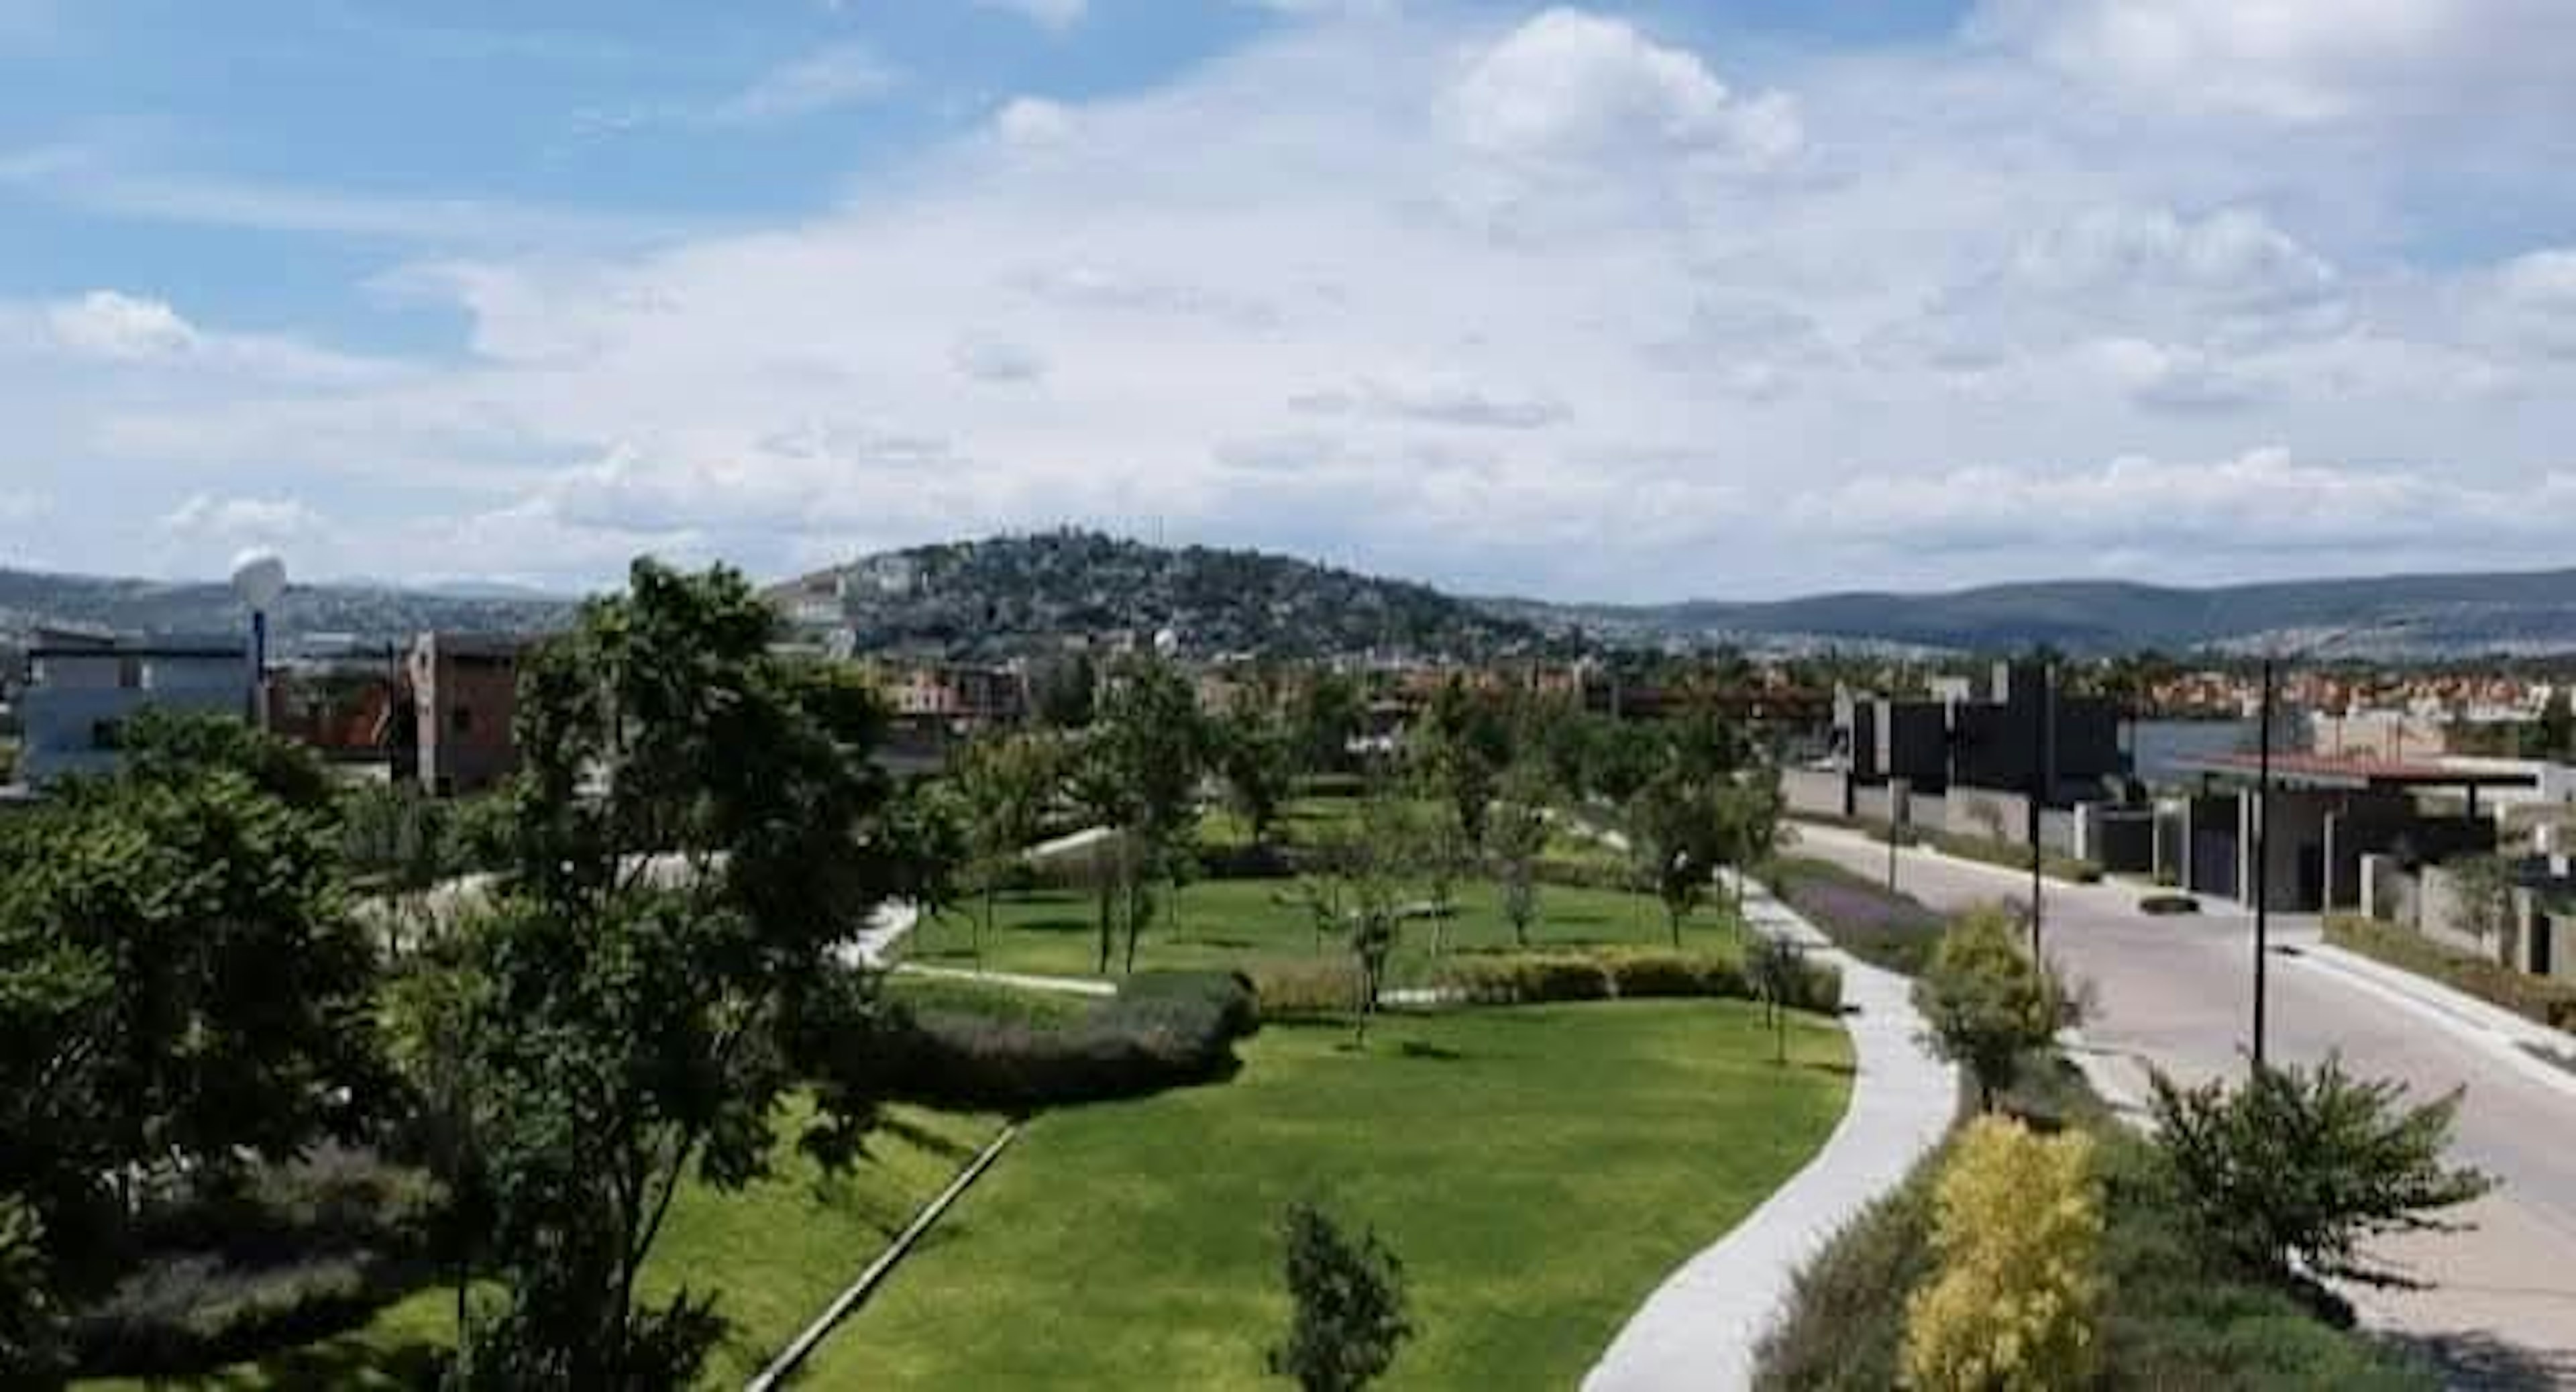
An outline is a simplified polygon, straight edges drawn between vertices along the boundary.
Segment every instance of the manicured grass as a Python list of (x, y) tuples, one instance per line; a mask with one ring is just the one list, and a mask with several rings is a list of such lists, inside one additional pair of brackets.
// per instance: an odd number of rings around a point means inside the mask
[[(895, 1107), (870, 1147), (873, 1157), (847, 1176), (826, 1176), (794, 1147), (802, 1111), (787, 1117), (774, 1174), (732, 1194), (693, 1186), (675, 1203), (644, 1279), (647, 1298), (664, 1298), (682, 1285), (720, 1291), (719, 1309), (734, 1325), (728, 1341), (710, 1360), (700, 1385), (710, 1388), (738, 1388), (802, 1329), (999, 1127), (995, 1120)], [(158, 1382), (104, 1378), (74, 1384), (91, 1392), (160, 1386), (223, 1389), (403, 1388), (454, 1340), (454, 1290), (440, 1286), (424, 1289), (386, 1308), (361, 1329), (199, 1378)]]
[(1722, 1235), (1805, 1162), (1838, 1120), (1847, 1095), (1848, 1045), (1830, 1020), (1794, 1017), (1789, 1066), (1775, 1066), (1757, 1008), (1733, 1002), (1628, 1002), (1385, 1016), (1358, 1053), (1347, 1028), (1271, 1026), (1244, 1045), (1245, 1070), (1230, 1084), (1041, 1116), (878, 1294), (823, 1346), (808, 1378), (813, 1387), (1267, 1387), (1261, 1353), (1286, 1321), (1275, 1226), (1290, 1199), (1313, 1195), (1351, 1222), (1375, 1227), (1406, 1265), (1419, 1332), (1384, 1385), (1393, 1388), (1572, 1387), (1655, 1284), (1691, 1253)]
[[(1319, 952), (1312, 918), (1303, 905), (1290, 901), (1296, 885), (1285, 880), (1220, 880), (1188, 885), (1176, 903), (1164, 885), (1155, 923), (1138, 943), (1138, 968), (1236, 967), (1263, 960), (1311, 958)], [(1054, 890), (1004, 896), (998, 903), (995, 930), (984, 939), (981, 965), (993, 970), (1056, 975), (1092, 975), (1098, 968), (1095, 896), (1084, 890)], [(1652, 895), (1542, 885), (1539, 919), (1532, 927), (1532, 946), (1578, 946), (1608, 943), (1669, 945), (1670, 938), (1663, 907)], [(1489, 882), (1466, 882), (1455, 891), (1456, 913), (1446, 927), (1447, 946), (1455, 951), (1512, 947), (1512, 932), (1501, 912), (1498, 889)], [(980, 901), (970, 901), (923, 925), (905, 946), (908, 959), (947, 966), (974, 965), (972, 928), (980, 913)], [(1405, 922), (1389, 971), (1394, 984), (1415, 984), (1428, 978), (1435, 925), (1425, 918)], [(1738, 943), (1733, 917), (1713, 898), (1684, 925), (1683, 946), (1703, 951), (1733, 951)], [(1319, 951), (1339, 955), (1342, 944), (1329, 937)], [(1123, 941), (1111, 960), (1114, 974), (1123, 960)]]

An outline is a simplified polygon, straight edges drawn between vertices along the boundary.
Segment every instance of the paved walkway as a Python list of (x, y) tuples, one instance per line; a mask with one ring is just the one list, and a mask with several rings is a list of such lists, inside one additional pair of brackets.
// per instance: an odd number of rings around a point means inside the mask
[(1783, 1310), (1794, 1272), (1870, 1201), (1892, 1188), (1946, 1132), (1957, 1113), (1958, 1086), (1954, 1070), (1931, 1056), (1920, 1042), (1924, 1024), (1910, 1002), (1911, 981), (1830, 950), (1823, 935), (1758, 884), (1747, 882), (1746, 917), (1751, 927), (1808, 941), (1842, 969), (1849, 1030), (1858, 1067), (1847, 1112), (1819, 1154), (1739, 1225), (1671, 1274), (1624, 1327), (1582, 1385), (1589, 1392), (1659, 1392), (1663, 1389), (1724, 1390), (1750, 1386), (1755, 1344)]

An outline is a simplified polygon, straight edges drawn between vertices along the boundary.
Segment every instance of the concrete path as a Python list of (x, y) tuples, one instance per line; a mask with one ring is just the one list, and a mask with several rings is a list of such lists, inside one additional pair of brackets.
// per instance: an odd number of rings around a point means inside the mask
[(1957, 1113), (1958, 1084), (1954, 1069), (1933, 1057), (1920, 1041), (1925, 1025), (1911, 1003), (1911, 981), (1833, 951), (1822, 934), (1757, 883), (1747, 881), (1746, 919), (1754, 929), (1806, 941), (1843, 970), (1846, 1019), (1858, 1068), (1846, 1113), (1820, 1153), (1737, 1227), (1668, 1276), (1624, 1327), (1583, 1383), (1588, 1392), (1649, 1392), (1746, 1388), (1751, 1383), (1754, 1345), (1783, 1311), (1794, 1273), (1837, 1231), (1871, 1201), (1892, 1188), (1945, 1134)]
[(1110, 997), (1117, 994), (1116, 982), (1094, 978), (1036, 975), (906, 963), (892, 969), (897, 973), (928, 978), (974, 982), (1030, 990), (1091, 997)]
[(910, 902), (890, 901), (879, 905), (871, 916), (868, 926), (855, 938), (835, 949), (844, 964), (875, 970), (885, 970), (890, 966), (892, 953), (917, 925), (920, 918), (919, 908)]

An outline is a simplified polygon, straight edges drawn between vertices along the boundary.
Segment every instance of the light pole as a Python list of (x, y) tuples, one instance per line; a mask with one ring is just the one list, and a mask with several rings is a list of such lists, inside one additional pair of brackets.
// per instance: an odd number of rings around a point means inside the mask
[(2030, 850), (2031, 888), (2030, 949), (2034, 962), (2042, 961), (2043, 892), (2042, 887), (2042, 839), (2045, 801), (2053, 788), (2049, 772), (2053, 759), (2053, 664), (2043, 659), (2040, 663), (2037, 699), (2032, 721), (2033, 740), (2027, 823)]
[(2251, 1055), (2254, 1070), (2258, 1073), (2265, 1067), (2268, 903), (2268, 865), (2271, 806), (2270, 774), (2275, 693), (2275, 660), (2267, 654), (2262, 665), (2258, 749), (2257, 805), (2254, 830), (2253, 893), (2255, 902), (2254, 973)]
[(234, 595), (250, 610), (252, 623), (250, 648), (252, 724), (265, 731), (268, 721), (265, 682), (268, 611), (280, 600), (287, 586), (287, 573), (283, 560), (274, 552), (262, 549), (245, 550), (235, 560), (231, 580)]

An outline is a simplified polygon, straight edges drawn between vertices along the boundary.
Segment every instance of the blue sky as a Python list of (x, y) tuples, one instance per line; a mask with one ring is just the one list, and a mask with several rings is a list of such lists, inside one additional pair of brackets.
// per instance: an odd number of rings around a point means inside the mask
[(172, 576), (216, 572), (239, 546), (277, 545), (307, 574), (591, 584), (643, 549), (779, 574), (874, 547), (1064, 521), (1292, 551), (1483, 589), (1652, 598), (2095, 573), (2181, 579), (2574, 561), (2576, 397), (2576, 106), (2555, 60), (2576, 49), (2576, 12), (2551, 0), (2028, 0), (1546, 6), (1397, 0), (750, 0), (736, 5), (0, 0), (0, 561)]

